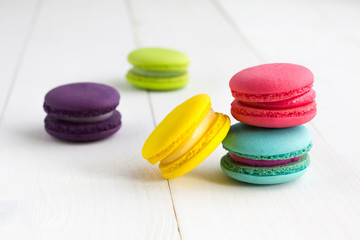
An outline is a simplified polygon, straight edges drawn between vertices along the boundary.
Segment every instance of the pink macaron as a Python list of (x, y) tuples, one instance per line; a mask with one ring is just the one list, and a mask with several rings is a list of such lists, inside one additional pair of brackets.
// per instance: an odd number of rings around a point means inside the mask
[(312, 88), (314, 80), (314, 76), (310, 70), (303, 66), (287, 63), (273, 63), (260, 65), (245, 69), (239, 72), (232, 77), (229, 84), (232, 94), (235, 99), (231, 105), (231, 112), (234, 118), (243, 123), (254, 126), (272, 128), (280, 128), (296, 126), (308, 122), (315, 117), (316, 113), (315, 92)]

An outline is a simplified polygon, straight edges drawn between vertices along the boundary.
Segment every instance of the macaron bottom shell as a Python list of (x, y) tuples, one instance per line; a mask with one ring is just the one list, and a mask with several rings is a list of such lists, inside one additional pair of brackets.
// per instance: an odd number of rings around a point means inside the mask
[(156, 90), (160, 91), (165, 90), (173, 90), (178, 89), (183, 87), (188, 83), (189, 79), (188, 73), (186, 72), (181, 75), (173, 77), (169, 77), (165, 78), (166, 77), (156, 78), (148, 77), (135, 74), (130, 70), (127, 74), (126, 77), (129, 83), (130, 83), (136, 87), (144, 89), (152, 90)]
[(235, 173), (228, 170), (222, 167), (222, 169), (226, 175), (238, 181), (254, 184), (263, 185), (279, 184), (289, 182), (294, 180), (300, 177), (305, 173), (307, 169), (305, 169), (299, 172), (291, 174), (275, 176), (270, 176), (262, 177), (249, 175), (245, 174)]
[(231, 110), (231, 113), (234, 118), (239, 121), (248, 125), (253, 126), (267, 128), (285, 128), (298, 126), (306, 123), (310, 121), (315, 117), (316, 113), (316, 112), (302, 116), (292, 117), (272, 117), (268, 117), (248, 116), (240, 114), (239, 114)]
[(317, 111), (315, 102), (302, 106), (294, 108), (286, 109), (263, 109), (253, 108), (245, 105), (236, 100), (235, 99), (231, 105), (231, 113), (234, 118), (239, 121), (248, 125), (260, 127), (271, 128), (281, 128), (292, 127), (304, 124), (308, 122), (314, 118)]
[(221, 167), (224, 173), (228, 176), (236, 180), (243, 182), (254, 184), (266, 185), (271, 184), (278, 184), (287, 182), (292, 181), (298, 178), (303, 175), (306, 171), (310, 163), (310, 156), (306, 153), (300, 157), (299, 161), (287, 164), (274, 167), (253, 167), (241, 164), (236, 162), (232, 160), (229, 153), (222, 157), (221, 162)]
[(85, 142), (99, 140), (107, 137), (112, 135), (118, 131), (120, 129), (121, 125), (118, 126), (109, 130), (96, 133), (84, 134), (78, 135), (74, 135), (58, 132), (53, 131), (45, 128), (46, 132), (52, 136), (63, 140), (77, 142)]
[(118, 111), (114, 111), (113, 115), (108, 119), (104, 121), (92, 123), (83, 123), (71, 122), (63, 121), (51, 116), (47, 116), (45, 119), (45, 131), (52, 136), (67, 141), (82, 142), (98, 140), (105, 138), (113, 134), (119, 130), (121, 126), (121, 115)]

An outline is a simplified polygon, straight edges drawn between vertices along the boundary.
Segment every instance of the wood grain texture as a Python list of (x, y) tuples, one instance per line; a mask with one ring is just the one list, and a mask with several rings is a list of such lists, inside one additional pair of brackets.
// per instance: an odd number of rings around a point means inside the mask
[[(33, 36), (27, 50), (5, 113), (0, 129), (0, 148), (1, 156), (0, 181), (0, 212), (5, 212), (6, 219), (0, 222), (0, 239), (175, 239), (179, 238), (167, 183), (155, 168), (141, 158), (141, 146), (153, 128), (147, 94), (132, 88), (125, 82), (124, 77), (128, 67), (125, 56), (134, 47), (129, 20), (124, 3), (117, 1), (44, 1)], [(43, 129), (43, 121), (45, 114), (42, 108), (43, 98), (47, 91), (58, 85), (78, 81), (93, 81), (105, 83), (115, 87), (120, 91), (121, 97), (119, 109), (123, 116), (123, 126), (117, 134), (103, 141), (79, 144), (62, 142), (50, 137)]]
[[(0, 0), (0, 34), (0, 50), (6, 53), (0, 56), (0, 73), (0, 112), (5, 109), (0, 126), (0, 239), (228, 239), (360, 239), (360, 211), (360, 162), (355, 158), (359, 128), (360, 113), (356, 109), (359, 73), (360, 33), (357, 29), (360, 23), (360, 4), (356, 1), (289, 1), (185, 0), (125, 0), (42, 0), (37, 6), (35, 1), (18, 0), (14, 1)], [(303, 177), (293, 182), (270, 186), (256, 186), (235, 181), (223, 174), (220, 168), (220, 158), (227, 152), (220, 147), (193, 171), (182, 177), (168, 181), (163, 179), (157, 167), (149, 164), (141, 156), (142, 145), (152, 130), (174, 107), (195, 94), (206, 93), (211, 95), (213, 110), (230, 115), (231, 96), (227, 81), (240, 69), (268, 62), (294, 62), (308, 67), (315, 73), (315, 86), (319, 111), (316, 117), (308, 126), (312, 132), (314, 146), (310, 153), (312, 162), (308, 171)], [(123, 126), (117, 134), (105, 140), (91, 143), (76, 144), (59, 141), (47, 135), (43, 129), (43, 98), (47, 91), (58, 85), (77, 81), (94, 81), (111, 85), (119, 90), (121, 98), (118, 110), (123, 114)], [(191, 59), (189, 84), (183, 89), (167, 92), (148, 92), (133, 88), (123, 79), (130, 66), (126, 58), (129, 52), (140, 46), (157, 46), (173, 48), (187, 53)]]
[[(332, 94), (337, 79), (327, 66), (335, 66), (340, 69), (344, 64), (338, 59), (323, 56), (327, 49), (335, 48), (336, 37), (329, 41), (331, 34), (322, 34), (322, 28), (328, 26), (328, 31), (336, 33), (338, 29), (332, 29), (326, 19), (318, 16), (318, 9), (325, 5), (331, 10), (335, 10), (336, 5), (332, 8), (324, 2), (314, 7), (309, 3), (298, 3), (294, 6), (281, 1), (271, 2), (205, 1), (173, 1), (169, 3), (158, 0), (154, 5), (163, 8), (144, 6), (141, 1), (134, 1), (134, 9), (136, 20), (139, 25), (138, 32), (139, 40), (143, 46), (164, 45), (180, 49), (191, 54), (191, 81), (188, 87), (176, 93), (152, 93), (151, 96), (157, 124), (176, 104), (201, 91), (212, 95), (214, 110), (229, 113), (231, 98), (227, 82), (233, 74), (246, 67), (267, 62), (293, 62), (307, 66), (315, 72), (320, 112), (313, 124), (308, 125), (313, 133), (314, 148), (311, 152), (312, 164), (307, 174), (297, 181), (287, 184), (265, 187), (242, 184), (229, 179), (223, 175), (219, 167), (219, 159), (225, 152), (219, 148), (195, 170), (181, 178), (170, 181), (181, 233), (184, 239), (198, 239), (202, 238), (217, 239), (221, 238), (234, 239), (244, 238), (261, 239), (295, 239), (316, 238), (321, 239), (347, 237), (355, 239), (359, 236), (355, 226), (359, 224), (359, 208), (353, 208), (359, 199), (358, 176), (350, 166), (357, 163), (348, 163), (351, 159), (339, 157), (339, 153), (344, 153), (344, 149), (338, 150), (329, 143), (323, 131), (331, 135), (332, 124), (341, 122), (341, 115), (333, 116), (333, 107), (343, 108), (343, 117), (349, 109), (342, 105)], [(349, 84), (354, 84), (351, 75), (347, 75)], [(346, 47), (342, 46), (336, 50), (340, 52)], [(335, 83), (331, 88), (329, 81)], [(168, 29), (168, 25), (177, 27)], [(337, 121), (328, 121), (337, 117)], [(338, 128), (338, 137), (342, 128)], [(178, 38), (185, 41), (178, 42)], [(326, 111), (327, 116), (321, 113)], [(349, 50), (355, 46), (349, 46)]]
[(360, 3), (355, 1), (304, 1), (292, 3), (280, 0), (269, 2), (263, 1), (249, 2), (244, 6), (235, 1), (225, 0), (222, 6), (236, 24), (236, 28), (240, 29), (255, 49), (262, 55), (265, 62), (293, 62), (307, 66), (315, 73), (315, 89), (317, 90), (319, 113), (312, 123), (313, 123), (321, 134), (325, 141), (327, 141), (339, 158), (348, 159), (352, 166), (359, 170), (360, 166), (358, 161), (351, 160), (355, 154), (349, 149), (356, 149), (357, 141), (348, 141), (346, 137), (349, 132), (360, 133), (360, 127), (358, 123), (360, 119), (360, 111), (352, 111), (358, 101), (357, 96), (357, 90), (360, 85), (358, 80), (360, 76), (359, 63), (356, 59), (360, 53), (360, 32), (356, 30), (360, 20), (358, 12), (360, 8)]
[(24, 1), (22, 0), (1, 0), (0, 3), (0, 67), (0, 122), (9, 95), (11, 90), (11, 87), (16, 77), (17, 71), (20, 67), (24, 52), (27, 46), (28, 40), (34, 27), (35, 17), (40, 6), (39, 1), (35, 0)]

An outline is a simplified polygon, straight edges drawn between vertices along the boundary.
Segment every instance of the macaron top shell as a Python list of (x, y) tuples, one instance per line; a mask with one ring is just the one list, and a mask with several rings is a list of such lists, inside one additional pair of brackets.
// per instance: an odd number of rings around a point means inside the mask
[(264, 102), (279, 101), (294, 97), (304, 93), (310, 90), (314, 81), (314, 77), (311, 71), (304, 66), (287, 63), (274, 63), (270, 64), (265, 64), (252, 67), (243, 70), (234, 75), (231, 79), (229, 84), (234, 97), (240, 100), (256, 102)]
[(191, 98), (179, 105), (163, 119), (161, 123), (155, 128), (144, 144), (142, 151), (143, 157), (153, 164), (161, 160), (179, 146), (186, 137), (190, 136), (204, 118), (209, 111), (211, 107), (210, 97), (205, 94), (200, 94)]
[(131, 52), (128, 57), (129, 62), (135, 67), (143, 69), (158, 71), (169, 71), (186, 70), (189, 64), (190, 60), (188, 56), (178, 51), (170, 49), (160, 48), (140, 48)]
[(282, 159), (286, 159), (301, 155), (310, 150), (312, 143), (312, 139), (310, 131), (306, 127), (302, 125), (294, 127), (274, 129), (270, 128), (262, 128), (246, 125), (242, 123), (238, 123), (231, 126), (227, 136), (223, 142), (223, 147), (230, 152), (238, 156), (253, 159), (275, 160)]
[(107, 85), (102, 84), (85, 82), (86, 83), (74, 83), (60, 86), (53, 89), (47, 93), (45, 97), (44, 108), (47, 113), (51, 115), (59, 115), (77, 117), (84, 117), (101, 115), (114, 110), (119, 103), (120, 96), (117, 90)]

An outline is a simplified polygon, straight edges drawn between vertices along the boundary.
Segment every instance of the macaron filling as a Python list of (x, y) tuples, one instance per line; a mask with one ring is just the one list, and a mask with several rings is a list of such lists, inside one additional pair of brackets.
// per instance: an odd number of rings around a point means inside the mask
[(234, 161), (244, 165), (256, 167), (270, 167), (288, 164), (292, 162), (294, 162), (299, 161), (300, 157), (301, 156), (293, 157), (295, 158), (276, 160), (257, 160), (246, 158), (241, 157), (231, 153), (229, 153), (230, 156), (233, 161), (234, 159)]
[(45, 102), (43, 106), (44, 109), (47, 114), (58, 118), (85, 118), (94, 117), (112, 112), (116, 107), (118, 103), (115, 105), (110, 107), (106, 107), (97, 109), (86, 109), (88, 110), (83, 109), (75, 110), (59, 109), (55, 107), (53, 107), (49, 105)]
[(234, 98), (244, 101), (259, 102), (270, 102), (279, 101), (295, 97), (299, 95), (301, 95), (311, 90), (313, 85), (312, 83), (310, 84), (305, 86), (301, 88), (288, 91), (284, 92), (275, 93), (261, 94), (249, 93), (239, 92), (238, 90), (231, 88), (231, 92)]
[(293, 117), (297, 117), (307, 115), (315, 114), (316, 112), (316, 105), (315, 101), (303, 106), (287, 109), (265, 109), (259, 108), (249, 107), (245, 105), (241, 102), (236, 99), (232, 102), (231, 107), (231, 111), (232, 113), (235, 118), (234, 114), (238, 114), (246, 116), (263, 117), (272, 118)]
[(135, 67), (130, 70), (133, 74), (138, 75), (145, 77), (154, 78), (169, 78), (179, 76), (185, 74), (186, 72), (185, 70), (177, 71), (159, 71), (144, 69), (136, 67)]
[(256, 167), (250, 166), (236, 162), (231, 158), (229, 153), (222, 157), (221, 162), (221, 167), (227, 171), (238, 174), (243, 174), (247, 175), (263, 177), (270, 176), (277, 176), (281, 175), (282, 176), (291, 174), (299, 172), (305, 170), (310, 164), (310, 158), (308, 153), (304, 153), (306, 154), (301, 155), (299, 160), (295, 162), (291, 162), (287, 164), (283, 165), (276, 166), (270, 167)]
[(216, 121), (217, 116), (215, 112), (214, 112), (212, 108), (211, 107), (209, 111), (206, 115), (205, 118), (201, 121), (199, 125), (192, 134), (183, 141), (175, 150), (171, 152), (168, 156), (161, 160), (161, 164), (165, 165), (171, 163), (175, 161), (188, 152), (200, 141), (207, 132), (210, 127), (212, 126), (214, 121)]
[(301, 95), (288, 99), (280, 101), (270, 102), (248, 102), (239, 100), (237, 101), (243, 105), (254, 108), (265, 109), (270, 109), (274, 110), (279, 109), (285, 109), (294, 108), (306, 105), (311, 103), (315, 101), (316, 94), (315, 90), (311, 89), (311, 90)]
[(56, 117), (58, 119), (65, 121), (71, 122), (82, 123), (92, 123), (104, 121), (108, 119), (113, 115), (114, 111), (112, 111), (110, 112), (96, 116), (86, 117), (71, 117), (53, 116)]

